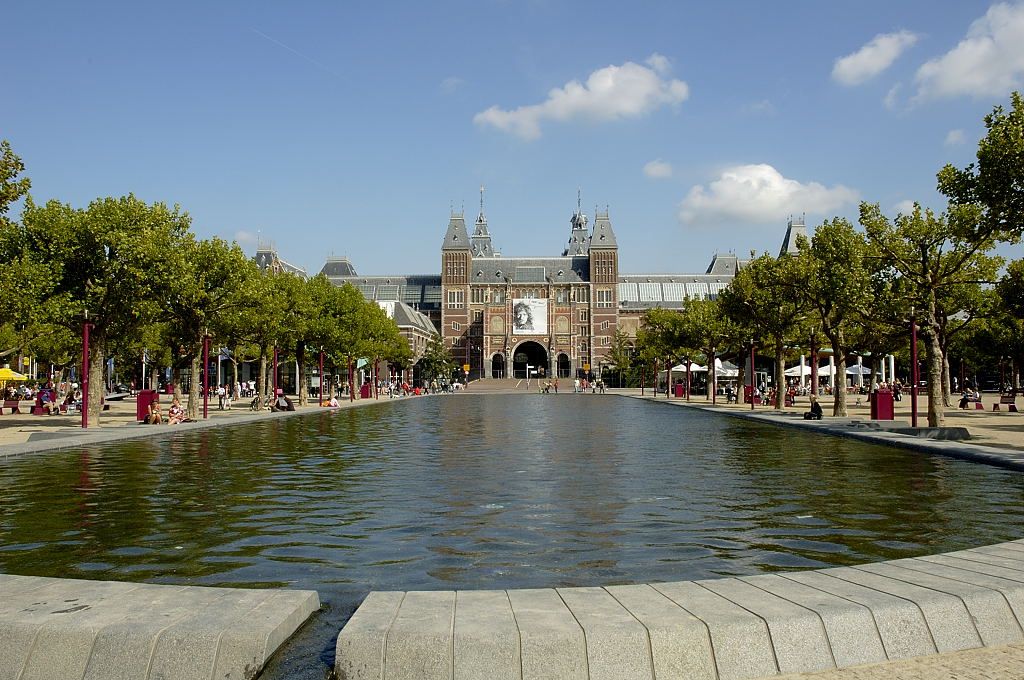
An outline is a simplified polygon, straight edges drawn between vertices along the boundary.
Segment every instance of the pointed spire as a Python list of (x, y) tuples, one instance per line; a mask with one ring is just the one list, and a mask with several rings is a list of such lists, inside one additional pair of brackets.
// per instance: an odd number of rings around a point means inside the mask
[(480, 186), (480, 210), (479, 214), (481, 218), (484, 216), (484, 194), (485, 188), (482, 183)]
[(577, 209), (577, 213), (581, 212), (581, 188), (578, 184)]

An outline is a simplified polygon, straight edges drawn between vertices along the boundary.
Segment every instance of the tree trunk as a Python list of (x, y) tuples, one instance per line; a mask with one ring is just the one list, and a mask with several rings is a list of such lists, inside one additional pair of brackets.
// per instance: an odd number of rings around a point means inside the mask
[(713, 347), (708, 354), (708, 363), (706, 376), (707, 382), (707, 400), (709, 401), (713, 400), (715, 388), (716, 367), (715, 366), (715, 350)]
[(944, 409), (942, 401), (942, 388), (941, 384), (943, 356), (936, 333), (931, 329), (923, 334), (926, 346), (926, 352), (928, 368), (928, 384), (927, 388), (928, 400), (928, 427), (942, 427), (944, 423)]
[[(743, 403), (746, 381), (746, 364), (745, 357), (741, 356), (737, 356), (736, 363), (738, 367), (737, 384), (737, 404)], [(751, 374), (755, 374), (753, 370)]]
[(354, 381), (353, 360), (349, 357), (347, 364), (348, 375), (347, 377), (349, 389), (350, 402), (355, 400), (354, 391)]
[(189, 395), (187, 409), (187, 417), (194, 420), (199, 420), (199, 409), (202, 398), (201, 392), (202, 388), (200, 369), (202, 363), (200, 354), (193, 353), (190, 362), (190, 372), (191, 378), (189, 388)]
[(90, 359), (88, 376), (89, 380), (89, 392), (88, 396), (89, 402), (87, 423), (89, 427), (99, 427), (102, 408), (102, 401), (105, 391), (103, 375), (105, 366), (105, 343), (101, 336), (93, 336), (90, 341)]
[(833, 376), (834, 389), (833, 412), (833, 417), (845, 417), (849, 414), (847, 410), (846, 373), (846, 351), (844, 334), (841, 328), (828, 335), (832, 345), (836, 375)]
[(306, 406), (308, 403), (308, 388), (305, 374), (306, 368), (306, 343), (301, 340), (296, 342), (296, 360), (298, 365), (297, 386), (298, 401), (300, 406)]
[(262, 405), (268, 398), (270, 389), (268, 371), (267, 350), (261, 347), (259, 371), (258, 388), (257, 393), (260, 399)]
[(150, 374), (149, 389), (155, 390), (159, 391), (159, 370), (155, 366), (151, 369)]
[(784, 347), (781, 341), (776, 343), (775, 352), (775, 358), (776, 362), (775, 369), (775, 401), (774, 408), (779, 411), (784, 407), (785, 391), (785, 364)]
[(373, 364), (373, 380), (374, 398), (379, 400), (379, 391), (378, 387), (379, 383), (379, 358), (375, 356)]

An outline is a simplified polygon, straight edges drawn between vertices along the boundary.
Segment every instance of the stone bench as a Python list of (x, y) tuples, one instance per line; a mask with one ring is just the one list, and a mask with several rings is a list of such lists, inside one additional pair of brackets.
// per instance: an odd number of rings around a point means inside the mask
[(938, 555), (858, 566), (733, 578), (606, 587), (489, 591), (370, 592), (337, 639), (335, 670), (341, 679), (437, 679), (526, 680), (530, 678), (644, 680), (671, 678), (736, 680), (822, 670), (1023, 641), (1024, 634), (1018, 621), (1024, 618), (1024, 541), (1013, 542)]
[(320, 606), (317, 594), (313, 591), (192, 587), (0, 575), (0, 678), (40, 679), (51, 678), (193, 680), (199, 678), (251, 678), (257, 675), (271, 655)]

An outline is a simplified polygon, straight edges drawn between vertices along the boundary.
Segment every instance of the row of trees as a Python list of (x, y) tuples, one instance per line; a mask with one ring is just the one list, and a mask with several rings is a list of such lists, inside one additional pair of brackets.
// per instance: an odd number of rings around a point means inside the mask
[[(199, 375), (204, 337), (211, 336), (213, 346), (230, 348), (236, 382), (238, 362), (259, 360), (260, 389), (265, 399), (273, 383), (267, 363), (277, 347), (297, 361), (300, 404), (307, 401), (306, 365), (323, 349), (331, 365), (347, 370), (351, 394), (353, 369), (358, 359), (368, 359), (374, 367), (381, 361), (404, 370), (413, 360), (409, 345), (383, 310), (352, 286), (334, 287), (323, 275), (307, 280), (284, 271), (262, 271), (236, 244), (217, 239), (198, 239), (190, 230), (191, 218), (177, 207), (145, 203), (132, 195), (99, 199), (80, 209), (54, 200), (40, 206), (33, 201), (22, 161), (5, 141), (0, 143), (0, 261), (5, 263), (0, 276), (0, 356), (34, 355), (42, 362), (66, 369), (80, 361), (82, 324), (91, 324), (90, 402), (96, 404), (102, 396), (104, 360), (113, 356), (120, 365), (138, 366), (145, 351), (153, 366), (170, 366), (179, 374)], [(190, 380), (189, 415), (196, 418), (200, 401), (200, 380)], [(18, 221), (8, 216), (13, 203), (25, 201)], [(90, 409), (90, 425), (98, 424), (100, 409)]]
[[(930, 427), (943, 424), (943, 405), (950, 405), (950, 355), (988, 366), (1009, 356), (1018, 369), (1024, 362), (1024, 260), (1008, 264), (993, 252), (999, 242), (1019, 243), (1024, 225), (1024, 105), (1020, 93), (1013, 93), (1011, 111), (998, 106), (985, 119), (987, 134), (979, 144), (976, 163), (962, 169), (947, 165), (937, 175), (939, 191), (949, 200), (945, 212), (937, 214), (916, 204), (912, 212), (889, 219), (876, 204), (861, 204), (858, 228), (840, 217), (819, 225), (810, 239), (800, 238), (797, 256), (754, 256), (717, 300), (688, 300), (681, 312), (658, 309), (647, 312), (637, 338), (635, 360), (647, 366), (657, 361), (712, 361), (715, 356), (734, 356), (741, 367), (751, 344), (775, 357), (774, 384), (785, 385), (784, 361), (819, 344), (832, 348), (838, 376), (845, 376), (847, 364), (855, 354), (874, 360), (893, 352), (909, 361), (908, 328), (912, 318), (919, 326), (927, 368), (928, 418)], [(627, 339), (619, 336), (613, 346), (611, 361), (625, 361)], [(846, 390), (835, 390), (833, 415), (846, 415)], [(776, 391), (776, 408), (782, 408), (782, 389)], [(1019, 372), (1013, 372), (1014, 385), (1019, 385)]]

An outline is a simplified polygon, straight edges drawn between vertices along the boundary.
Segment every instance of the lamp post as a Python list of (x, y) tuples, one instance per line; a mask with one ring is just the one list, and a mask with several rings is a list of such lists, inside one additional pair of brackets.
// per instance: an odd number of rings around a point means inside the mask
[(203, 342), (203, 379), (202, 383), (203, 395), (203, 418), (208, 420), (209, 390), (209, 348), (210, 338), (208, 331), (204, 331)]
[(750, 376), (751, 384), (750, 399), (751, 409), (753, 412), (755, 405), (754, 399), (755, 381), (755, 347), (754, 342), (751, 337), (750, 342)]
[(89, 386), (90, 359), (89, 334), (91, 324), (88, 319), (88, 310), (86, 309), (83, 316), (82, 335), (83, 346), (82, 363), (82, 399), (81, 426), (84, 430), (88, 428)]
[(915, 314), (915, 310), (912, 306), (911, 311), (910, 325), (911, 335), (911, 354), (910, 358), (911, 368), (911, 425), (916, 428), (918, 425), (918, 402), (917, 404), (919, 379), (918, 375), (917, 344), (917, 330)]

